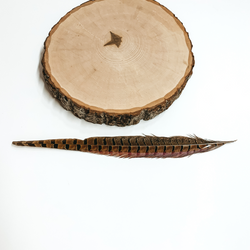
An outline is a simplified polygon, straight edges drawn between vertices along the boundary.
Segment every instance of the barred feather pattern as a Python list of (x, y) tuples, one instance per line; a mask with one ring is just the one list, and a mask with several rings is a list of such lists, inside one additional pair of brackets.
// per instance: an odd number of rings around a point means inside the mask
[(193, 154), (207, 152), (218, 148), (228, 143), (235, 142), (233, 141), (214, 141), (200, 138), (195, 135), (187, 137), (182, 136), (166, 137), (148, 136), (128, 136), (106, 137), (92, 137), (84, 140), (74, 139), (61, 139), (49, 140), (27, 141), (13, 141), (13, 144), (19, 146), (25, 146), (38, 147), (53, 148), (78, 151), (118, 157), (123, 158), (138, 158), (142, 157), (153, 158), (179, 158), (192, 155)]

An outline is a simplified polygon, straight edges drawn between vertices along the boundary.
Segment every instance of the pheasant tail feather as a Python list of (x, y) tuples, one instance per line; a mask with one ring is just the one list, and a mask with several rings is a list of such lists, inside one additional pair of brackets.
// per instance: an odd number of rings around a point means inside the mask
[(159, 137), (152, 135), (154, 136), (128, 136), (106, 137), (92, 137), (84, 140), (74, 139), (61, 139), (49, 140), (27, 141), (14, 141), (13, 144), (19, 146), (27, 146), (51, 148), (79, 151), (118, 157), (123, 158), (139, 158), (143, 157), (150, 158), (179, 158), (192, 155), (192, 154), (208, 152), (218, 148), (228, 143), (231, 143), (235, 141), (216, 141), (203, 139), (196, 136), (195, 135), (186, 137), (182, 136), (166, 137)]

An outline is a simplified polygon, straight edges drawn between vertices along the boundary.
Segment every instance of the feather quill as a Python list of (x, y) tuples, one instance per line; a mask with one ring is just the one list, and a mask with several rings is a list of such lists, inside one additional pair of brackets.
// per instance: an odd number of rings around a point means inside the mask
[(49, 140), (27, 141), (13, 141), (12, 144), (19, 146), (25, 146), (38, 147), (53, 148), (78, 151), (125, 158), (139, 158), (143, 157), (150, 158), (179, 158), (192, 155), (192, 154), (208, 152), (218, 148), (225, 144), (235, 142), (233, 141), (216, 141), (204, 139), (193, 135), (187, 137), (181, 136), (166, 137), (150, 136), (145, 135), (143, 136), (128, 136), (106, 137), (92, 137), (84, 140), (74, 139), (61, 139)]

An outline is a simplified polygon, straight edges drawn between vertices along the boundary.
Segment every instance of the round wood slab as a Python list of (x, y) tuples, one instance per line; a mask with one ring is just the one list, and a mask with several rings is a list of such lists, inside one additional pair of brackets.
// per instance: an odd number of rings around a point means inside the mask
[(45, 80), (52, 95), (57, 98), (65, 109), (71, 111), (78, 117), (93, 123), (122, 126), (136, 124), (142, 119), (147, 120), (151, 119), (168, 108), (181, 93), (191, 75), (194, 64), (194, 58), (191, 50), (192, 46), (188, 34), (182, 24), (167, 8), (152, 0), (97, 0), (84, 3), (67, 13), (51, 30), (45, 42), (45, 50), (42, 62), (44, 69)]

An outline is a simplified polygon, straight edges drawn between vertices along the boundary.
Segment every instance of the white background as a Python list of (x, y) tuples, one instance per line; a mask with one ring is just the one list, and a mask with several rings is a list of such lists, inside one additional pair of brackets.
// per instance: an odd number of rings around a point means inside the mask
[[(81, 0), (35, 0), (13, 0), (0, 2), (0, 51), (1, 86), (0, 99), (1, 125), (0, 164), (0, 250), (67, 250), (71, 249), (102, 250), (187, 250), (218, 250), (250, 250), (250, 182), (249, 135), (250, 119), (249, 115), (250, 103), (250, 2), (246, 0), (163, 0), (159, 2), (169, 8), (183, 23), (189, 33), (196, 62), (193, 74), (181, 96), (169, 109), (154, 119), (146, 122), (142, 121), (137, 125), (123, 128), (92, 124), (79, 119), (65, 110), (48, 93), (40, 76), (40, 63), (43, 43), (53, 25), (71, 9), (81, 4)], [(69, 151), (38, 148), (18, 147), (11, 145), (12, 140), (23, 140), (69, 138), (77, 138), (82, 139), (93, 136), (138, 135), (143, 133), (164, 136), (185, 135), (194, 133), (201, 137), (217, 140), (229, 140), (238, 139), (238, 141), (211, 152), (181, 159), (135, 159), (129, 160)]]

